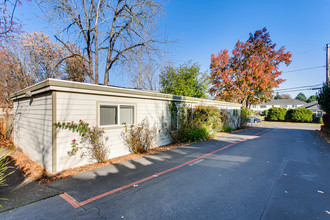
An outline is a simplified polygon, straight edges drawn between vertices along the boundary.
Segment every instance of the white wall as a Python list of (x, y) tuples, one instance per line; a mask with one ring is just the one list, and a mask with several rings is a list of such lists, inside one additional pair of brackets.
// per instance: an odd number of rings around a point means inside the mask
[[(98, 125), (98, 108), (99, 104), (128, 104), (136, 106), (136, 124), (140, 123), (143, 119), (148, 119), (149, 125), (157, 128), (158, 132), (155, 139), (155, 147), (170, 144), (170, 139), (166, 134), (165, 123), (170, 126), (170, 121), (171, 119), (168, 107), (169, 101), (156, 100), (139, 98), (129, 98), (110, 96), (77, 93), (61, 92), (57, 92), (56, 109), (56, 122), (77, 122), (80, 120), (87, 122), (92, 126)], [(80, 140), (78, 134), (74, 134), (70, 131), (57, 129), (57, 171), (80, 166), (90, 163), (87, 157), (81, 158), (79, 153), (75, 156), (70, 156), (66, 153), (71, 150), (70, 142), (74, 139)], [(119, 156), (126, 155), (130, 153), (129, 149), (124, 144), (120, 134), (124, 130), (124, 126), (110, 126), (105, 128), (105, 136), (110, 137), (106, 145), (110, 151), (109, 158), (113, 158)], [(228, 109), (232, 117), (233, 111), (232, 109), (240, 109), (240, 107), (234, 107)]]
[[(80, 119), (87, 122), (92, 126), (98, 125), (98, 108), (99, 104), (129, 104), (135, 106), (136, 115), (136, 124), (140, 123), (143, 119), (147, 119), (150, 125), (156, 127), (158, 132), (155, 139), (155, 147), (165, 145), (170, 143), (170, 139), (166, 134), (165, 124), (170, 125), (171, 118), (168, 107), (169, 101), (143, 98), (129, 98), (112, 96), (56, 91), (56, 122), (69, 122), (73, 121), (78, 122)], [(39, 163), (48, 171), (52, 171), (52, 96), (50, 91), (39, 95), (35, 95), (30, 98), (20, 98), (18, 102), (14, 100), (14, 144), (19, 147), (33, 160)], [(71, 150), (70, 142), (74, 139), (80, 140), (78, 134), (67, 130), (57, 129), (56, 140), (56, 171), (59, 172), (66, 169), (80, 166), (96, 161), (89, 161), (88, 157), (80, 158), (80, 152), (75, 156), (70, 156), (66, 153)], [(105, 136), (109, 136), (109, 140), (106, 145), (110, 149), (109, 159), (131, 153), (124, 144), (120, 135), (125, 126), (111, 126), (105, 128)], [(221, 108), (227, 108), (232, 115), (232, 109), (241, 109), (237, 107), (222, 106)], [(201, 104), (208, 105), (208, 103), (199, 103)]]
[[(136, 123), (140, 123), (143, 119), (147, 118), (150, 125), (157, 127), (157, 129), (163, 131), (155, 137), (155, 142), (157, 146), (165, 145), (170, 143), (169, 139), (165, 134), (165, 129), (162, 129), (162, 122), (170, 122), (170, 117), (167, 105), (169, 101), (161, 101), (146, 99), (126, 98), (120, 97), (85, 94), (61, 92), (57, 92), (56, 98), (57, 112), (56, 118), (57, 122), (69, 122), (73, 121), (77, 122), (81, 120), (88, 122), (92, 127), (98, 124), (98, 106), (100, 103), (105, 104), (131, 104), (136, 106)], [(66, 153), (71, 149), (70, 143), (74, 139), (79, 139), (78, 134), (72, 134), (71, 131), (57, 129), (57, 171), (59, 171), (73, 167), (81, 166), (91, 162), (87, 157), (82, 158), (78, 155), (71, 157)], [(113, 158), (131, 153), (124, 144), (120, 135), (124, 128), (123, 126), (105, 127), (105, 136), (109, 136), (109, 140), (106, 145), (110, 151), (109, 158)]]
[(37, 162), (50, 171), (52, 167), (52, 97), (51, 93), (45, 93), (40, 96), (36, 96), (32, 98), (19, 99), (19, 101), (14, 101), (14, 141), (15, 145), (19, 147), (33, 160)]

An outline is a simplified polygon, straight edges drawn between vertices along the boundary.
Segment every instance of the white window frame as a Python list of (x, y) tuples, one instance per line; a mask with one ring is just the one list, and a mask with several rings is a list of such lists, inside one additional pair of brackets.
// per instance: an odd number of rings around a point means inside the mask
[[(134, 119), (133, 124), (126, 124), (129, 125), (135, 125), (136, 123), (136, 105), (134, 104), (117, 104), (103, 103), (99, 103), (98, 106), (98, 126), (101, 128), (115, 127), (119, 127), (126, 126), (121, 124), (120, 123), (120, 107), (123, 106), (128, 106), (133, 107), (133, 115)], [(117, 124), (107, 125), (100, 125), (101, 120), (100, 107), (102, 106), (110, 106), (117, 107)]]

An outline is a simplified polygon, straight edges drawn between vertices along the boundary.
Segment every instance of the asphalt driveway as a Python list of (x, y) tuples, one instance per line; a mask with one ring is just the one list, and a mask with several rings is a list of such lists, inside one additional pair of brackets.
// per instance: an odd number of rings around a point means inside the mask
[(110, 166), (97, 169), (49, 184), (50, 187), (63, 192), (61, 196), (54, 197), (0, 214), (1, 219), (60, 219), (64, 218), (69, 219), (211, 219), (326, 219), (330, 218), (330, 176), (328, 175), (330, 166), (330, 146), (313, 131), (315, 127), (297, 125), (293, 126), (281, 125), (274, 126), (258, 125), (258, 127), (233, 134), (224, 134), (211, 141), (199, 143)]

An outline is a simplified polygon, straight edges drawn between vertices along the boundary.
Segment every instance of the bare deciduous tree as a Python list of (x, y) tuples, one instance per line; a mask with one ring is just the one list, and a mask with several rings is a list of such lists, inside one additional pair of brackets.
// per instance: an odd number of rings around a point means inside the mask
[(62, 78), (63, 72), (60, 65), (58, 65), (62, 59), (66, 56), (66, 52), (63, 47), (50, 41), (48, 36), (41, 32), (37, 33), (35, 32), (33, 33), (25, 33), (22, 37), (20, 43), (21, 51), (25, 60), (25, 64), (28, 72), (31, 77), (32, 75), (36, 82), (44, 80), (48, 78)]
[(2, 47), (0, 50), (0, 64), (1, 62), (0, 69), (0, 104), (6, 107), (7, 110), (12, 107), (12, 103), (10, 97), (12, 93), (29, 85), (31, 85), (32, 79), (25, 73), (24, 68), (22, 64), (16, 55), (6, 47)]
[[(103, 63), (105, 67), (104, 76), (104, 84), (107, 85), (109, 81), (109, 74), (111, 69), (117, 64), (127, 64), (127, 62), (132, 60), (131, 54), (138, 50), (150, 54), (158, 54), (161, 50), (156, 46), (161, 42), (157, 33), (157, 22), (162, 11), (162, 4), (156, 0), (117, 0), (113, 1), (107, 0), (84, 0), (81, 2), (65, 0), (41, 0), (41, 6), (49, 8), (52, 16), (58, 16), (63, 24), (60, 30), (62, 34), (66, 32), (72, 37), (72, 33), (76, 33), (75, 37), (77, 42), (83, 42), (82, 48), (87, 55), (90, 81), (92, 83), (98, 83), (99, 63)], [(62, 44), (66, 44), (62, 39)]]
[(21, 26), (17, 20), (14, 15), (17, 7), (22, 4), (20, 0), (2, 0), (0, 3), (0, 37), (1, 41), (2, 39), (12, 35), (12, 34), (20, 32), (21, 28)]
[(156, 90), (157, 88), (158, 81), (158, 77), (156, 74), (158, 68), (159, 70), (159, 65), (156, 61), (151, 58), (143, 56), (144, 55), (141, 51), (134, 54), (135, 55), (134, 62), (132, 62), (132, 65), (129, 65), (128, 72), (130, 72), (131, 84), (132, 82), (133, 87), (139, 89), (152, 90)]
[(64, 73), (64, 77), (63, 75), (62, 79), (73, 81), (81, 82), (85, 82), (86, 80), (86, 76), (88, 76), (88, 67), (87, 58), (81, 55), (82, 54), (80, 50), (73, 44), (71, 45), (70, 46), (70, 51), (74, 54), (79, 54), (77, 55), (71, 55), (70, 57), (66, 57), (65, 62)]

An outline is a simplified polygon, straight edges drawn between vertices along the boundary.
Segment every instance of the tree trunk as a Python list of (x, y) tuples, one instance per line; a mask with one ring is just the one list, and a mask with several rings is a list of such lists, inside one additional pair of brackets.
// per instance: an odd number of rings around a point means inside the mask
[(95, 31), (95, 84), (98, 84), (99, 82), (99, 69), (98, 71), (99, 63), (98, 48), (98, 26), (96, 26)]

